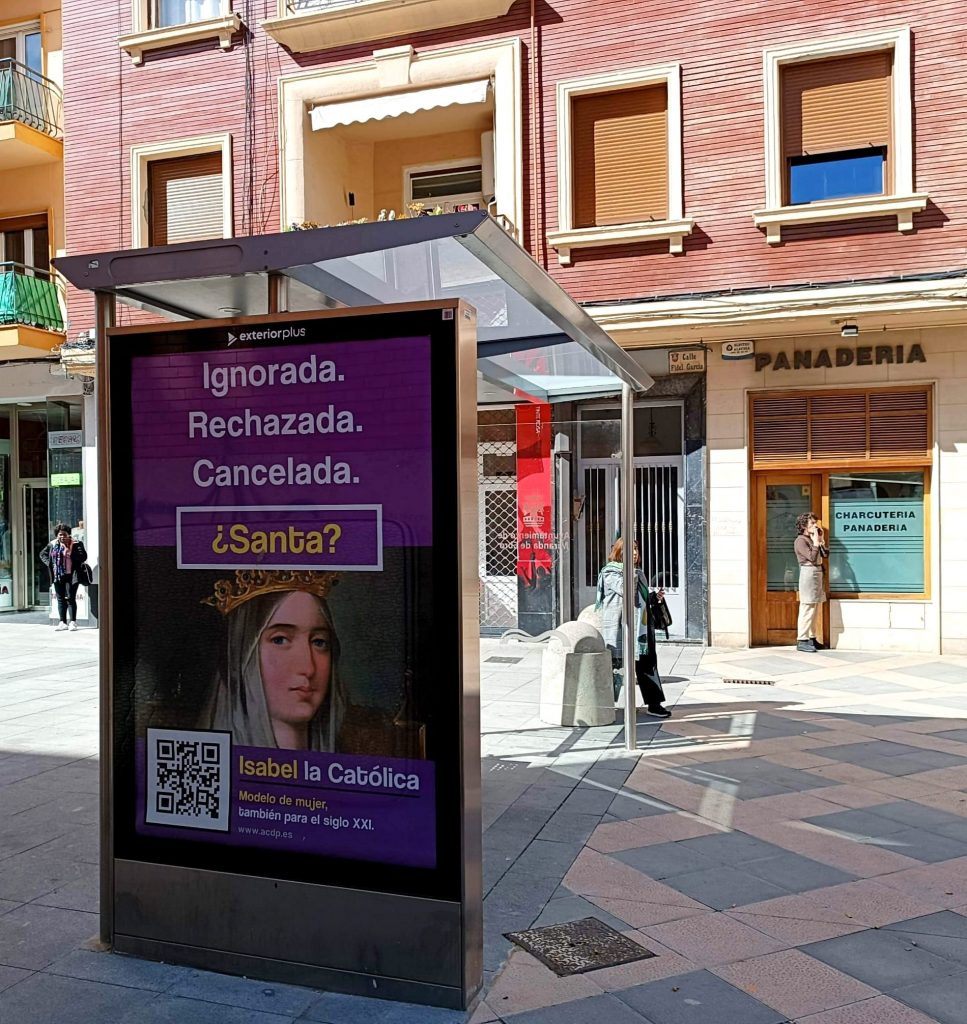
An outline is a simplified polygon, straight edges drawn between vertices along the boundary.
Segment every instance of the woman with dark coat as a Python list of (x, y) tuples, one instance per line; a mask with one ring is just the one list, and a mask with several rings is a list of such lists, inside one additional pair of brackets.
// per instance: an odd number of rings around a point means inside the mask
[(55, 529), (55, 538), (40, 553), (40, 559), (47, 566), (51, 582), (54, 588), (58, 603), (59, 621), (54, 631), (76, 630), (77, 605), (76, 596), (80, 584), (87, 581), (81, 567), (87, 562), (87, 553), (82, 542), (72, 539), (70, 526), (66, 524), (58, 524)]
[[(671, 717), (671, 712), (663, 706), (665, 699), (658, 668), (656, 638), (653, 615), (649, 614), (649, 592), (644, 574), (639, 567), (640, 557), (637, 544), (634, 544), (634, 557), (636, 588), (636, 646), (635, 677), (649, 716), (665, 719)], [(611, 655), (616, 674), (615, 700), (618, 696), (617, 673), (623, 660), (622, 622), (624, 581), (623, 572), (623, 540), (619, 536), (612, 547), (607, 563), (598, 575), (596, 608), (601, 614), (602, 636)], [(657, 596), (664, 597), (664, 590), (659, 590)]]

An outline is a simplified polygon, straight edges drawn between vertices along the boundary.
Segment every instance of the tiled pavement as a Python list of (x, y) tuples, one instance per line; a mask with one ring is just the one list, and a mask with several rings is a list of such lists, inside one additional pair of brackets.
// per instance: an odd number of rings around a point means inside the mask
[[(667, 723), (639, 720), (640, 757), (624, 753), (622, 726), (580, 730), (545, 727), (536, 719), (540, 648), (484, 642), (483, 693), (487, 990), (472, 1023), (544, 1024), (965, 1024), (967, 1010), (967, 659), (847, 652), (802, 655), (790, 650), (730, 653), (664, 645), (661, 663), (675, 717)], [(0, 1019), (25, 1024), (193, 1021), (219, 1024), (315, 1021), (331, 1024), (462, 1024), (467, 1015), (231, 978), (93, 952), (83, 946), (96, 929), (96, 702), (94, 633), (60, 634), (15, 622), (0, 624)], [(504, 931), (597, 916), (659, 954), (652, 959), (562, 979), (503, 938)], [(725, 684), (722, 677), (775, 683)]]

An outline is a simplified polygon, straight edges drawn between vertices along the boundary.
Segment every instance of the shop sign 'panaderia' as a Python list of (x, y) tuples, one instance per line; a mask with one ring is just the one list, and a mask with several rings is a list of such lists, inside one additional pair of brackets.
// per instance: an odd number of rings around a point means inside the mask
[(777, 353), (760, 352), (755, 355), (755, 371), (772, 370), (792, 370), (875, 365), (925, 363), (927, 359), (920, 344), (905, 346), (904, 344), (848, 347), (844, 346), (833, 349), (822, 348), (817, 351), (811, 349), (795, 350), (791, 355), (783, 350)]

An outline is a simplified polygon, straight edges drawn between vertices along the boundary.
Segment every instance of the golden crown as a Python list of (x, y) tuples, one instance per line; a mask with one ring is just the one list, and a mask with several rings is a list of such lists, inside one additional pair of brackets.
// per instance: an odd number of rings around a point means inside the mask
[(219, 579), (214, 586), (214, 593), (200, 602), (215, 608), (225, 616), (242, 604), (253, 598), (263, 594), (288, 591), (304, 591), (324, 599), (338, 581), (337, 574), (329, 572), (286, 570), (236, 570), (234, 579)]

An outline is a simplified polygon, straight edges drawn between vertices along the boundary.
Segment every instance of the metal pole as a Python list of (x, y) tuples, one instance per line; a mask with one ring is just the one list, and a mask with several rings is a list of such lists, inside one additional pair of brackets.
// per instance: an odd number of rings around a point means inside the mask
[(106, 331), (115, 325), (116, 301), (113, 293), (95, 292), (95, 353), (98, 429), (97, 443), (98, 451), (99, 603), (99, 636), (100, 832), (100, 901), (99, 940), (108, 947), (113, 941), (114, 905), (113, 780), (114, 729), (112, 633), (111, 509), (110, 456), (111, 443), (109, 370)]
[(622, 636), (623, 640), (622, 648), (625, 704), (625, 726), (626, 750), (633, 751), (637, 749), (636, 722), (636, 693), (635, 662), (637, 638), (634, 631), (636, 582), (634, 558), (635, 522), (634, 482), (634, 393), (629, 384), (623, 383), (622, 393), (620, 498), (621, 502), (621, 535), (623, 539), (623, 590), (624, 594)]

